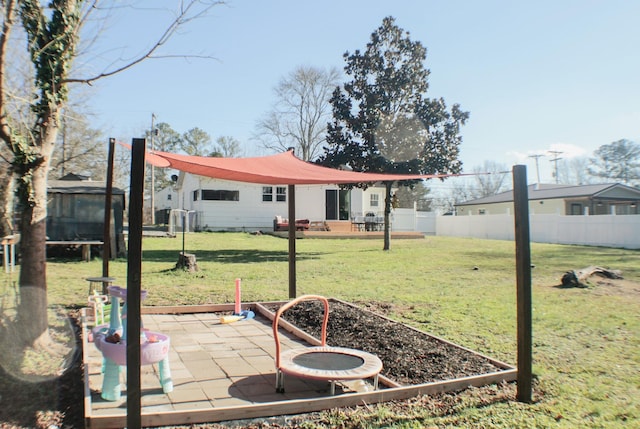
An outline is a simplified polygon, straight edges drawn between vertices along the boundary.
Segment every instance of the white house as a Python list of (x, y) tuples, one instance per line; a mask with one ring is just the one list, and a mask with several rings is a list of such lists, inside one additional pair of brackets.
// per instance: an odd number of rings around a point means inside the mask
[[(188, 220), (191, 230), (267, 230), (273, 228), (273, 221), (276, 216), (288, 217), (288, 187), (284, 185), (267, 185), (232, 181), (212, 178), (181, 172), (174, 187), (166, 188), (156, 193), (155, 206), (158, 211), (172, 211), (180, 219), (185, 212), (189, 214)], [(350, 190), (344, 190), (335, 185), (295, 185), (296, 219), (308, 219), (312, 222), (319, 221), (328, 221), (332, 223), (343, 223), (349, 228), (353, 217), (372, 213), (378, 216), (382, 216), (384, 209), (385, 187), (373, 187), (364, 190), (357, 188)]]

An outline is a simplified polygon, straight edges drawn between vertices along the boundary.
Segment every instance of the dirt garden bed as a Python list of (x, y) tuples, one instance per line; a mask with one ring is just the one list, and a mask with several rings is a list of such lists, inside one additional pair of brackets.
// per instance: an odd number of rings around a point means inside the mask
[[(504, 366), (498, 365), (490, 359), (422, 332), (368, 311), (363, 311), (348, 304), (337, 301), (330, 301), (330, 313), (327, 331), (327, 343), (332, 346), (363, 350), (378, 356), (383, 362), (383, 375), (403, 385), (413, 385), (489, 373), (503, 370)], [(308, 301), (293, 307), (284, 312), (283, 318), (314, 337), (319, 338), (323, 311), (322, 305), (318, 302)]]

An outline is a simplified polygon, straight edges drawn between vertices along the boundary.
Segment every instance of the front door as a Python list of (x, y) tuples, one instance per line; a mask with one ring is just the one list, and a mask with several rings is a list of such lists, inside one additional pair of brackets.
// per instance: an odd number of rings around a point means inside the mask
[(350, 208), (350, 190), (325, 190), (325, 196), (326, 220), (349, 220)]
[(326, 208), (326, 220), (338, 220), (338, 190), (325, 190), (326, 199), (325, 197), (326, 202), (325, 206)]

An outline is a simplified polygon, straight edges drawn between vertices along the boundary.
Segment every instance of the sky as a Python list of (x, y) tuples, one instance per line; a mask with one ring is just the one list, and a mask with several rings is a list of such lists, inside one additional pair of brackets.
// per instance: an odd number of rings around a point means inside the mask
[[(394, 16), (398, 25), (427, 48), (426, 66), (430, 71), (428, 97), (442, 97), (449, 106), (457, 102), (471, 117), (462, 130), (461, 158), (466, 173), (490, 160), (510, 168), (513, 164), (526, 164), (529, 178), (536, 175), (535, 154), (545, 155), (537, 159), (541, 182), (552, 183), (553, 157), (569, 160), (578, 156), (591, 156), (598, 147), (624, 138), (640, 142), (640, 28), (637, 24), (640, 2), (620, 0), (542, 0), (533, 2), (454, 0), (446, 1), (424, 0), (332, 0), (314, 1), (292, 0), (231, 0), (225, 5), (215, 6), (206, 17), (190, 22), (159, 51), (166, 56), (205, 56), (209, 59), (178, 57), (148, 60), (120, 74), (96, 82), (91, 88), (90, 109), (98, 126), (110, 136), (128, 142), (150, 129), (152, 116), (181, 133), (198, 126), (214, 139), (228, 135), (242, 142), (246, 156), (264, 155), (252, 139), (257, 122), (271, 109), (275, 99), (273, 90), (279, 81), (300, 65), (344, 69), (343, 53), (364, 49), (385, 16)], [(138, 6), (112, 9), (109, 17), (98, 22), (104, 26), (97, 41), (78, 61), (77, 73), (84, 75), (99, 72), (140, 54), (158, 38), (171, 18), (169, 9), (180, 3), (175, 0), (145, 0), (134, 2)]]

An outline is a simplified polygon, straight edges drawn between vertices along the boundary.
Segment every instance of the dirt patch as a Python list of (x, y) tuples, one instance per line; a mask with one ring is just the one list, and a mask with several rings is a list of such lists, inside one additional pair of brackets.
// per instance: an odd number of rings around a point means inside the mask
[[(81, 357), (81, 331), (78, 321), (78, 313), (74, 311), (69, 315), (73, 324), (76, 341), (76, 348), (70, 359), (70, 363), (65, 371), (59, 376), (54, 377), (48, 376), (43, 380), (33, 374), (16, 376), (11, 366), (0, 365), (0, 428), (4, 429), (23, 428), (51, 428), (55, 427), (74, 428), (84, 428), (83, 389), (83, 375)], [(0, 323), (0, 336), (7, 335), (11, 328)], [(48, 366), (43, 363), (43, 367)], [(47, 373), (48, 368), (44, 368)]]
[(622, 296), (640, 303), (640, 283), (624, 279), (611, 279), (599, 277), (593, 277), (590, 282), (594, 285), (593, 289), (593, 293), (597, 295), (603, 295)]
[[(443, 341), (399, 323), (339, 302), (330, 302), (330, 313), (327, 331), (327, 343), (332, 346), (351, 348), (367, 351), (378, 356), (383, 362), (383, 375), (403, 385), (419, 384), (482, 374), (503, 370), (488, 359)], [(283, 318), (308, 333), (319, 338), (323, 311), (321, 303), (307, 300), (283, 312)]]

